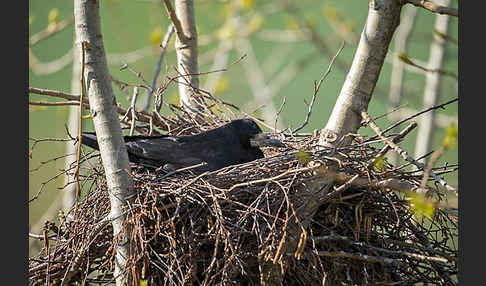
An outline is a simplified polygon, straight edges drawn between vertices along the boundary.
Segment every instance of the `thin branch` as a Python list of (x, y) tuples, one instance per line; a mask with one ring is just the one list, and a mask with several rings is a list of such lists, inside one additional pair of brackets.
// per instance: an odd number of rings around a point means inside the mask
[(153, 90), (149, 83), (148, 83), (142, 75), (141, 72), (137, 72), (126, 63), (124, 63), (120, 69), (120, 71), (123, 70), (127, 69), (131, 72), (141, 80), (142, 80), (144, 84), (143, 87), (147, 88), (149, 91), (153, 92)]
[(286, 96), (284, 96), (282, 101), (281, 105), (278, 110), (275, 117), (274, 130), (275, 133), (277, 130), (277, 123), (281, 112), (282, 112), (284, 105), (285, 107), (286, 100)]
[[(69, 100), (74, 100), (79, 102), (80, 96), (74, 95), (53, 90), (43, 89), (31, 87), (29, 87), (29, 93), (52, 96), (54, 97), (61, 98)], [(137, 111), (137, 116), (139, 121), (146, 123), (150, 122), (151, 115), (146, 113), (146, 112), (141, 111)], [(116, 106), (116, 110), (118, 114), (123, 115), (127, 114), (127, 110), (124, 109), (119, 106)], [(84, 105), (87, 108), (89, 108), (89, 103), (87, 99), (83, 99)], [(131, 119), (131, 115), (130, 113), (127, 115), (128, 119)]]
[(170, 0), (164, 0), (165, 7), (169, 17), (173, 24), (175, 28), (178, 37), (183, 43), (186, 39), (186, 38), (183, 31), (181, 23), (177, 17), (176, 13), (171, 4)]
[(406, 0), (406, 3), (409, 3), (415, 6), (420, 7), (435, 13), (448, 15), (458, 17), (458, 9), (444, 6), (438, 5), (432, 2), (424, 0)]
[(302, 125), (294, 130), (293, 133), (297, 132), (303, 128), (308, 124), (312, 110), (313, 105), (317, 94), (324, 79), (327, 77), (331, 70), (332, 65), (333, 66), (334, 62), (343, 49), (345, 45), (345, 41), (342, 41), (342, 42), (341, 46), (337, 52), (333, 57), (329, 65), (327, 70), (323, 76), (322, 76), (317, 85), (314, 82), (314, 92), (312, 97), (311, 102), (308, 107), (308, 112), (307, 112), (305, 120)]
[(136, 117), (137, 119), (135, 108), (135, 104), (139, 93), (138, 88), (139, 87), (134, 87), (133, 92), (132, 101), (131, 99), (131, 104), (130, 108), (132, 116), (131, 123), (130, 131), (129, 135), (131, 136), (133, 135), (136, 123)]
[(36, 101), (29, 101), (29, 105), (44, 106), (66, 106), (70, 105), (77, 106), (79, 105), (79, 101), (72, 101), (58, 102), (54, 102)]
[[(174, 25), (170, 24), (162, 42), (160, 55), (158, 61), (156, 65), (156, 70), (153, 77), (151, 84), (152, 90), (149, 90), (145, 105), (143, 109), (146, 112), (148, 112), (150, 105), (151, 99), (153, 94), (156, 89), (156, 81), (161, 70), (161, 65), (166, 52), (167, 51), (168, 43), (169, 42), (171, 37), (174, 32)], [(158, 107), (157, 111), (160, 111), (160, 107)]]
[(443, 108), (447, 105), (454, 102), (458, 101), (458, 97), (457, 97), (442, 104), (431, 107), (416, 113), (401, 120), (390, 126), (381, 132), (384, 133), (385, 133), (389, 131), (397, 126), (422, 114), (436, 109)]
[[(29, 87), (29, 93), (33, 93), (43, 95), (47, 95), (59, 98), (63, 98), (69, 100), (75, 100), (79, 102), (80, 97), (79, 96), (61, 92), (60, 91), (44, 89), (32, 87)], [(88, 99), (84, 99), (84, 103), (89, 103)]]
[(449, 76), (457, 80), (458, 80), (458, 75), (452, 72), (438, 68), (430, 68), (422, 66), (409, 59), (407, 55), (403, 53), (402, 53), (397, 56), (401, 59), (401, 60), (410, 65), (422, 70), (426, 72), (438, 73), (442, 75)]
[[(391, 141), (383, 135), (384, 132), (380, 130), (380, 128), (373, 122), (371, 118), (366, 111), (361, 111), (361, 115), (365, 122), (365, 123), (369, 125), (372, 130), (388, 145), (395, 151), (405, 160), (411, 163), (421, 170), (424, 170), (425, 166), (423, 163), (419, 162), (408, 155), (408, 153), (396, 144)], [(445, 180), (441, 178), (433, 172), (431, 170), (430, 174), (434, 179), (437, 182), (443, 186), (447, 190), (452, 192), (457, 193), (456, 189), (448, 184)]]
[(76, 202), (78, 201), (81, 193), (81, 188), (79, 180), (79, 175), (81, 155), (82, 136), (83, 128), (83, 103), (85, 96), (86, 91), (85, 82), (85, 59), (86, 49), (88, 42), (84, 40), (81, 44), (82, 51), (81, 72), (80, 85), (81, 89), (81, 93), (79, 101), (80, 111), (79, 109), (78, 134), (78, 143), (76, 163), (76, 167), (74, 173), (74, 179), (76, 187), (76, 193), (75, 198)]
[[(395, 137), (392, 140), (393, 143), (397, 144), (401, 141), (402, 141), (405, 136), (418, 126), (416, 122), (413, 122), (403, 130)], [(374, 163), (376, 159), (385, 155), (391, 148), (389, 145), (385, 145), (378, 153), (375, 157), (375, 160), (373, 160), (368, 164), (367, 168), (370, 168)]]
[(30, 46), (33, 46), (42, 40), (46, 39), (63, 30), (67, 27), (74, 22), (74, 15), (72, 15), (72, 16), (68, 18), (53, 25), (49, 25), (43, 30), (37, 33), (30, 37)]
[(352, 253), (348, 253), (343, 251), (332, 252), (328, 251), (319, 251), (316, 253), (320, 256), (336, 257), (341, 258), (347, 258), (372, 263), (391, 264), (396, 265), (400, 265), (404, 263), (401, 260), (397, 259), (391, 259), (393, 258), (374, 256), (357, 253), (356, 254)]
[(359, 178), (359, 174), (356, 174), (345, 182), (340, 186), (331, 192), (326, 194), (326, 195), (321, 198), (319, 198), (319, 201), (320, 205), (321, 205), (326, 202), (340, 194), (346, 190)]

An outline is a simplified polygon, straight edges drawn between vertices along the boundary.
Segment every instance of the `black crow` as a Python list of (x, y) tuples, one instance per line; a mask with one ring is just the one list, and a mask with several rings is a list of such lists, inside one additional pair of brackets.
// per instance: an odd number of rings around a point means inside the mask
[[(205, 162), (206, 165), (193, 169), (199, 171), (213, 171), (231, 165), (249, 162), (264, 157), (263, 151), (257, 147), (266, 146), (286, 147), (279, 140), (271, 138), (268, 134), (262, 132), (259, 126), (251, 119), (238, 119), (220, 127), (196, 135), (186, 136), (172, 136), (168, 135), (148, 136), (123, 136), (126, 146), (130, 162), (153, 168), (164, 167), (167, 171), (196, 165)], [(99, 150), (95, 133), (82, 133), (82, 143), (95, 149)]]

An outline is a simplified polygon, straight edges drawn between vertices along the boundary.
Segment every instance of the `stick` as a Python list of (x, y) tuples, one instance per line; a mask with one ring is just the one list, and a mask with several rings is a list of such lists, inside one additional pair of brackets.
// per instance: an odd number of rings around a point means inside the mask
[[(392, 140), (393, 143), (397, 144), (409, 133), (418, 126), (416, 122), (413, 122), (403, 130), (395, 137)], [(389, 145), (387, 145), (383, 147), (375, 157), (375, 159), (385, 155), (391, 148)], [(370, 168), (373, 164), (375, 160), (373, 160), (368, 164), (367, 168)]]
[(131, 111), (132, 117), (130, 131), (129, 135), (131, 136), (133, 135), (136, 123), (136, 119), (135, 104), (139, 93), (138, 91), (138, 87), (134, 87), (133, 94), (131, 102)]
[[(152, 90), (148, 92), (147, 100), (143, 109), (146, 112), (148, 112), (150, 105), (151, 99), (153, 94), (156, 89), (156, 81), (161, 70), (161, 64), (167, 50), (168, 43), (171, 37), (174, 32), (174, 25), (170, 24), (162, 42), (161, 47), (161, 52), (158, 61), (156, 65), (156, 70), (153, 77), (151, 84)], [(161, 105), (157, 107), (157, 111), (161, 111), (160, 110)]]
[(183, 32), (183, 30), (180, 22), (170, 2), (170, 0), (164, 0), (165, 7), (169, 17), (172, 22), (174, 26), (178, 37), (181, 41), (181, 42), (185, 42), (186, 38)]
[(344, 47), (345, 43), (343, 40), (341, 46), (339, 49), (332, 59), (325, 74), (322, 76), (317, 85), (314, 81), (314, 92), (312, 97), (311, 102), (308, 107), (308, 112), (307, 112), (305, 120), (302, 125), (294, 130), (293, 133), (297, 132), (303, 128), (308, 124), (310, 116), (312, 112), (312, 108), (317, 94), (324, 79), (327, 77), (331, 70), (332, 65), (333, 66), (334, 62), (339, 54), (340, 54)]
[(420, 7), (435, 13), (442, 14), (446, 14), (452, 16), (458, 17), (458, 9), (438, 5), (432, 2), (423, 0), (407, 0), (406, 2), (411, 4), (417, 7)]
[(431, 107), (419, 112), (414, 114), (399, 121), (382, 131), (383, 134), (389, 131), (399, 125), (426, 112), (440, 108), (442, 108), (447, 105), (456, 101), (458, 101), (458, 97), (457, 97), (442, 104)]
[[(424, 164), (415, 160), (409, 156), (407, 152), (384, 136), (383, 137), (383, 133), (377, 125), (373, 122), (371, 118), (366, 111), (361, 111), (361, 115), (365, 121), (381, 139), (395, 151), (405, 160), (415, 165), (418, 169), (424, 170), (425, 166)], [(457, 193), (457, 190), (451, 186), (443, 179), (439, 177), (433, 172), (431, 170), (430, 174), (434, 179), (434, 180), (440, 184), (448, 190)]]
[(76, 167), (74, 173), (74, 178), (76, 185), (76, 203), (79, 199), (81, 191), (81, 187), (79, 181), (79, 171), (80, 167), (82, 138), (83, 124), (83, 105), (85, 93), (86, 93), (84, 73), (85, 63), (85, 51), (88, 44), (87, 40), (81, 43), (82, 49), (82, 54), (81, 77), (80, 81), (81, 89), (81, 95), (79, 101), (80, 110), (79, 111), (79, 116), (78, 139), (78, 143), (77, 154)]

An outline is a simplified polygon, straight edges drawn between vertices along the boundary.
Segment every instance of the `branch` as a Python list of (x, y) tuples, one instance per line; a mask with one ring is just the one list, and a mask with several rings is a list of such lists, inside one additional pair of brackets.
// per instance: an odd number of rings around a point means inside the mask
[(83, 105), (84, 107), (83, 101), (86, 96), (85, 75), (85, 70), (86, 50), (88, 43), (89, 42), (85, 41), (81, 42), (81, 52), (82, 50), (81, 58), (81, 62), (80, 84), (80, 89), (81, 93), (79, 103), (80, 110), (79, 108), (78, 127), (78, 141), (76, 162), (76, 166), (74, 172), (74, 178), (76, 189), (75, 202), (77, 203), (79, 199), (81, 192), (81, 186), (79, 180), (79, 175), (81, 156), (82, 135), (83, 131)]
[(420, 115), (429, 111), (437, 109), (442, 108), (447, 105), (454, 102), (458, 101), (458, 98), (454, 98), (454, 99), (448, 101), (442, 104), (431, 107), (414, 114), (407, 117), (399, 121), (382, 131), (382, 133), (385, 133), (389, 131), (399, 125), (407, 121)]
[(314, 103), (317, 94), (324, 79), (327, 77), (331, 70), (332, 65), (333, 66), (334, 62), (339, 54), (340, 54), (344, 47), (345, 43), (343, 40), (341, 46), (339, 49), (336, 54), (332, 58), (327, 70), (323, 76), (321, 78), (317, 85), (315, 84), (314, 88), (314, 92), (312, 97), (311, 102), (309, 105), (305, 120), (302, 125), (294, 130), (293, 133), (297, 132), (307, 125), (311, 114), (312, 112), (312, 107)]
[(75, 106), (79, 106), (79, 101), (72, 101), (58, 102), (54, 102), (36, 101), (29, 101), (29, 105), (44, 106), (67, 106), (71, 105)]
[(43, 30), (37, 33), (30, 37), (30, 46), (33, 46), (42, 40), (43, 40), (63, 30), (72, 23), (74, 22), (74, 15), (71, 16), (71, 17), (55, 24), (54, 26), (49, 25)]
[[(402, 141), (404, 137), (414, 129), (417, 127), (417, 123), (413, 122), (403, 130), (395, 137), (392, 140), (393, 143), (397, 144), (401, 141)], [(378, 153), (375, 157), (375, 160), (373, 160), (368, 164), (367, 168), (370, 168), (374, 163), (377, 158), (382, 157), (392, 148), (388, 145), (385, 145)]]
[(175, 27), (176, 33), (179, 39), (184, 42), (186, 38), (184, 34), (183, 29), (181, 25), (181, 23), (177, 17), (177, 16), (170, 2), (170, 0), (164, 0), (165, 7), (169, 17)]
[(412, 66), (422, 70), (426, 72), (437, 73), (441, 75), (449, 76), (454, 78), (458, 81), (458, 75), (452, 72), (443, 69), (437, 68), (430, 68), (422, 66), (409, 59), (407, 55), (403, 53), (399, 53), (398, 55), (399, 59), (408, 64)]
[[(29, 93), (52, 96), (53, 97), (61, 98), (69, 100), (78, 101), (75, 105), (79, 105), (80, 96), (65, 93), (53, 90), (41, 89), (39, 88), (29, 87)], [(151, 115), (145, 112), (141, 111), (136, 111), (138, 121), (146, 123), (150, 123)], [(118, 106), (115, 106), (116, 110), (118, 114), (123, 115), (127, 114), (127, 119), (131, 119), (131, 113), (126, 114), (128, 111)], [(90, 108), (88, 100), (84, 98), (83, 103), (86, 108)], [(159, 127), (164, 128), (161, 124)]]
[[(372, 120), (368, 113), (362, 110), (361, 115), (366, 124), (368, 124), (373, 131), (388, 145), (395, 151), (405, 160), (411, 163), (421, 170), (424, 170), (425, 166), (424, 164), (415, 160), (409, 156), (407, 152), (384, 136), (383, 135), (384, 132), (380, 130), (380, 129)], [(433, 172), (431, 170), (430, 174), (434, 179), (437, 182), (443, 186), (446, 190), (451, 191), (457, 193), (457, 190), (448, 184), (445, 180), (441, 178)]]
[[(146, 112), (148, 112), (150, 105), (151, 99), (153, 94), (156, 89), (156, 81), (161, 70), (161, 64), (167, 50), (169, 40), (174, 32), (174, 25), (170, 24), (161, 45), (161, 52), (158, 61), (156, 65), (156, 70), (153, 77), (151, 84), (151, 86), (152, 90), (149, 90), (145, 105), (143, 109)], [(160, 111), (161, 104), (160, 106), (156, 106), (157, 111)]]
[(139, 93), (138, 88), (139, 87), (134, 87), (133, 92), (132, 100), (131, 101), (131, 105), (129, 109), (131, 110), (132, 117), (131, 122), (130, 132), (129, 135), (131, 136), (133, 135), (136, 123), (136, 117), (135, 104)]
[(391, 259), (393, 258), (374, 256), (357, 253), (355, 254), (342, 251), (333, 252), (327, 251), (319, 251), (316, 253), (320, 256), (336, 257), (343, 258), (347, 258), (372, 263), (391, 264), (396, 265), (400, 265), (404, 263), (399, 259)]
[(452, 16), (458, 17), (458, 9), (439, 5), (435, 4), (435, 3), (423, 0), (406, 0), (406, 2), (418, 7), (420, 7), (435, 13), (442, 14), (446, 14)]

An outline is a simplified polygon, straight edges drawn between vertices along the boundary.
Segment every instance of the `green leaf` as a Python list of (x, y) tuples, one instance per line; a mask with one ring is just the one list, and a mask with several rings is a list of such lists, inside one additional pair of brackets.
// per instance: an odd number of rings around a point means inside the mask
[(447, 128), (445, 133), (446, 133), (444, 138), (443, 143), (444, 148), (448, 148), (453, 147), (457, 145), (458, 137), (458, 128), (456, 124), (454, 123), (452, 123), (450, 127)]
[(399, 59), (405, 63), (413, 65), (414, 63), (409, 59), (407, 54), (402, 52), (399, 52), (397, 56), (398, 56)]
[(60, 17), (59, 10), (58, 8), (54, 8), (50, 10), (48, 14), (48, 23), (51, 24), (56, 24), (59, 20)]
[(429, 200), (422, 194), (412, 193), (411, 192), (406, 194), (406, 198), (410, 199), (410, 204), (411, 210), (415, 213), (413, 214), (419, 218), (423, 216), (432, 217), (434, 214), (435, 210), (435, 206), (433, 202)]

